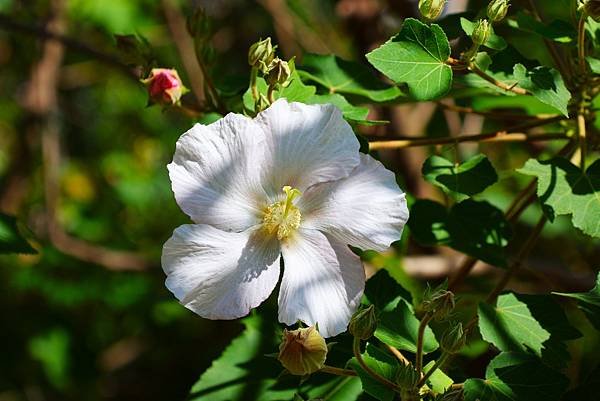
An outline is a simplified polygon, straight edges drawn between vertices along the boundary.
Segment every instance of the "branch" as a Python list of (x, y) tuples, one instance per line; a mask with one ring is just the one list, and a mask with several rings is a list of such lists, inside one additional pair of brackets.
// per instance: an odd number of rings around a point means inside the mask
[(508, 92), (512, 92), (519, 95), (528, 95), (529, 93), (528, 91), (522, 88), (512, 85), (508, 85), (503, 82), (496, 79), (477, 67), (473, 62), (469, 67), (469, 70), (488, 82)]

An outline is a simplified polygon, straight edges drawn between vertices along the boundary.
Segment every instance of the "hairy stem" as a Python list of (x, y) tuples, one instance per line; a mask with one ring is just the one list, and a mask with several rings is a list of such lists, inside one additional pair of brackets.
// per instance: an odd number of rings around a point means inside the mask
[(419, 374), (422, 372), (423, 362), (423, 347), (424, 333), (427, 326), (432, 317), (431, 313), (427, 313), (421, 320), (418, 330), (417, 342), (416, 347), (417, 345), (416, 360), (416, 369)]
[(355, 337), (353, 341), (353, 352), (360, 366), (364, 370), (371, 376), (376, 380), (385, 386), (395, 391), (399, 391), (400, 389), (396, 384), (381, 376), (376, 372), (371, 369), (365, 362), (362, 357), (360, 346), (360, 338)]
[(255, 105), (257, 104), (259, 98), (259, 94), (257, 86), (257, 82), (258, 70), (256, 67), (252, 67), (250, 79), (250, 87), (253, 100)]
[(578, 50), (578, 59), (580, 71), (582, 74), (586, 74), (587, 69), (585, 57), (585, 37), (586, 39), (585, 30), (585, 22), (587, 18), (587, 15), (584, 10), (581, 15), (579, 20), (578, 27), (578, 44), (577, 42)]

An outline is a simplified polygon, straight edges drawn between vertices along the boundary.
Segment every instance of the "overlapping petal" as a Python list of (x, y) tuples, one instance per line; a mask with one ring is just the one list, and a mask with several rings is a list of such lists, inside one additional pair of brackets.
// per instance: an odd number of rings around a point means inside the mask
[(182, 225), (174, 231), (173, 236), (163, 245), (162, 266), (167, 275), (166, 286), (186, 307), (203, 317), (211, 319), (233, 319), (247, 315), (252, 308), (256, 307), (270, 295), (277, 283), (280, 271), (280, 249), (276, 240), (261, 235), (260, 231), (250, 230), (240, 233), (226, 232), (208, 225)]
[(391, 243), (399, 239), (409, 216), (405, 195), (397, 185), (394, 174), (388, 170), (378, 161), (368, 155), (360, 154), (360, 163), (347, 178), (337, 181), (319, 184), (310, 188), (301, 198), (298, 205), (302, 212), (304, 227), (321, 230), (333, 236), (341, 242), (363, 249), (386, 250)]
[(271, 196), (280, 194), (283, 186), (288, 185), (303, 191), (312, 185), (321, 182), (336, 180), (347, 176), (359, 162), (358, 152), (359, 143), (350, 126), (343, 118), (340, 110), (331, 104), (321, 105), (307, 105), (300, 103), (289, 103), (284, 99), (280, 99), (257, 116), (256, 121), (262, 128), (266, 135), (266, 150), (263, 173), (263, 184)]
[(318, 324), (319, 332), (325, 337), (330, 337), (345, 331), (349, 320), (360, 301), (364, 288), (365, 276), (361, 261), (346, 245), (316, 230), (301, 229), (296, 236), (281, 244), (284, 261), (284, 271), (279, 294), (279, 321), (291, 325), (301, 320), (310, 325)]
[(264, 158), (265, 135), (260, 126), (251, 119), (237, 114), (229, 114), (220, 120), (207, 126), (197, 124), (178, 140), (174, 157), (172, 163), (168, 165), (173, 191), (180, 208), (197, 223), (209, 224), (224, 230), (240, 232), (258, 223), (267, 197), (260, 183), (260, 167)]

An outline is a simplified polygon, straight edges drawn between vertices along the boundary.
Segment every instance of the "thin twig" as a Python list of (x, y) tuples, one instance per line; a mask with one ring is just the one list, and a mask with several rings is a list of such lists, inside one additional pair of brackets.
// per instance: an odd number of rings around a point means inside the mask
[(587, 17), (586, 11), (582, 11), (578, 24), (578, 40), (577, 44), (578, 48), (578, 60), (580, 71), (584, 75), (587, 71), (585, 56), (585, 37), (586, 39), (585, 30), (585, 24)]
[(578, 135), (579, 143), (579, 147), (580, 159), (579, 164), (581, 169), (585, 172), (586, 164), (587, 142), (586, 135), (586, 123), (584, 115), (580, 112), (577, 116)]
[(321, 369), (319, 370), (322, 372), (327, 373), (339, 376), (348, 376), (350, 377), (357, 376), (356, 372), (352, 370), (339, 368), (327, 365), (326, 365)]
[(386, 344), (386, 348), (401, 362), (406, 365), (410, 364), (410, 362), (401, 352), (401, 351), (394, 347)]
[(421, 320), (419, 325), (418, 332), (416, 347), (417, 347), (416, 358), (416, 364), (415, 368), (418, 373), (421, 374), (423, 365), (423, 343), (425, 330), (429, 322), (432, 318), (432, 313), (426, 313)]
[(530, 93), (524, 89), (514, 85), (508, 85), (505, 83), (496, 79), (482, 70), (473, 63), (469, 66), (469, 70), (488, 82), (508, 92), (512, 92), (519, 95), (527, 95)]

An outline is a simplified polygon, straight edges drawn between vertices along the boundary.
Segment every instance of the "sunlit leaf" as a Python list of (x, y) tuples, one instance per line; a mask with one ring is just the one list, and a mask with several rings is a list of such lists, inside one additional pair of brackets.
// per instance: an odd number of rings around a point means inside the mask
[(541, 101), (553, 107), (568, 117), (568, 105), (572, 95), (566, 87), (562, 77), (558, 71), (544, 66), (537, 67), (528, 71), (521, 63), (514, 66), (514, 78), (517, 80), (520, 87), (529, 91), (537, 98)]

